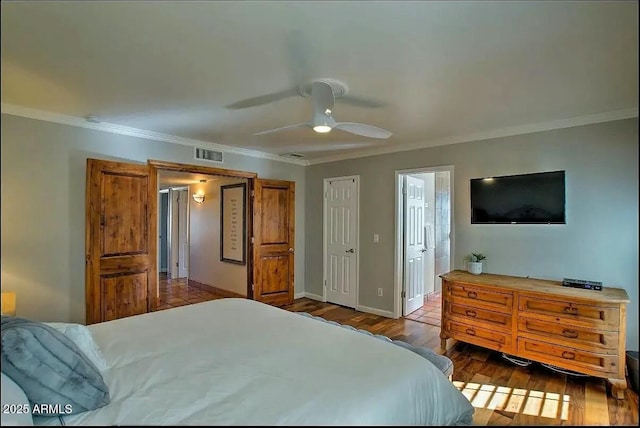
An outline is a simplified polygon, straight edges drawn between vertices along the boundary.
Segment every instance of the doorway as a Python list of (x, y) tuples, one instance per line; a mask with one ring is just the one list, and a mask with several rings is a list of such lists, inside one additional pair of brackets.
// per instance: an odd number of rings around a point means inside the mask
[(452, 270), (453, 234), (453, 209), (452, 204), (453, 188), (450, 181), (453, 176), (453, 166), (446, 166), (400, 171), (396, 171), (396, 247), (395, 316), (429, 324), (439, 326), (441, 322), (441, 298), (442, 282), (440, 275)]
[[(160, 201), (158, 183), (159, 171), (167, 171), (217, 175), (247, 180), (248, 209), (246, 220), (247, 233), (235, 235), (225, 242), (242, 243), (246, 256), (246, 297), (269, 304), (282, 305), (293, 302), (295, 215), (295, 183), (289, 181), (258, 179), (255, 173), (151, 160), (146, 165), (88, 158), (87, 162), (85, 283), (86, 323), (92, 324), (154, 311), (158, 309), (159, 287), (159, 270), (162, 266), (158, 256), (159, 221), (158, 208)], [(238, 260), (236, 248), (228, 247), (233, 252), (227, 252), (230, 259)], [(192, 195), (195, 202), (202, 199), (199, 195)], [(193, 256), (189, 263), (193, 269)]]
[[(197, 174), (181, 171), (158, 170), (158, 185), (161, 197), (158, 211), (162, 243), (162, 231), (166, 228), (166, 260), (160, 260), (158, 268), (160, 273), (164, 264), (168, 266), (166, 275), (159, 274), (159, 302), (158, 309), (164, 309), (227, 297), (247, 298), (248, 271), (246, 261), (247, 246), (235, 243), (241, 253), (240, 260), (228, 260), (221, 256), (222, 231), (232, 228), (236, 239), (240, 240), (246, 235), (249, 204), (247, 188), (249, 179), (243, 178), (227, 177), (211, 174)], [(236, 194), (242, 199), (236, 201), (238, 212), (232, 225), (222, 226), (222, 190), (231, 186), (238, 188), (241, 192)], [(164, 216), (163, 198), (167, 200), (167, 210)]]

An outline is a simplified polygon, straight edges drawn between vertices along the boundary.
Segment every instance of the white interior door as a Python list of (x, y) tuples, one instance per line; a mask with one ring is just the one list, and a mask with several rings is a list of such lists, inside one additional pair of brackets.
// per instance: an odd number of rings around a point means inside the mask
[(407, 315), (424, 305), (424, 276), (425, 272), (424, 261), (425, 244), (424, 239), (424, 205), (425, 199), (424, 180), (409, 176), (405, 176), (404, 206), (404, 238), (405, 250), (403, 304), (403, 315)]
[(355, 308), (357, 304), (358, 258), (358, 241), (359, 177), (325, 179), (324, 241), (325, 245), (324, 270), (325, 274), (325, 296), (327, 301), (349, 307)]
[(178, 222), (178, 240), (179, 244), (178, 265), (178, 276), (181, 278), (188, 278), (189, 250), (188, 221), (189, 217), (189, 189), (184, 189), (179, 191), (178, 206), (179, 215)]
[(179, 277), (179, 268), (178, 270), (179, 262), (179, 212), (179, 190), (169, 189), (169, 219), (168, 224), (169, 228), (168, 237), (169, 240), (168, 245), (169, 250), (168, 259), (168, 277), (174, 279)]

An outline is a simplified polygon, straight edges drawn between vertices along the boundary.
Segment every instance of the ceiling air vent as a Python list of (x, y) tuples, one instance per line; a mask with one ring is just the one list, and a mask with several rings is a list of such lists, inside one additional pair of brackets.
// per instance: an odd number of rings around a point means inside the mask
[(207, 149), (195, 147), (195, 160), (201, 160), (210, 162), (221, 163), (223, 162), (223, 152)]

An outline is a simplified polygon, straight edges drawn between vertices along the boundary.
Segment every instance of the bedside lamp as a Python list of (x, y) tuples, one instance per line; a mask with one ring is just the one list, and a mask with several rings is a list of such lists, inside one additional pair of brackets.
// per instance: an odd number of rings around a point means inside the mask
[(15, 316), (16, 312), (16, 292), (1, 292), (1, 311), (2, 315)]

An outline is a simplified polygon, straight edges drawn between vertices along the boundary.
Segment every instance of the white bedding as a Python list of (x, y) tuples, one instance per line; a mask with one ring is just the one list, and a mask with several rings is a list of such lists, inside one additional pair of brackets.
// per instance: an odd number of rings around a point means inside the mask
[[(101, 409), (63, 418), (66, 424), (117, 425), (367, 425), (439, 425), (472, 423), (473, 407), (436, 367), (411, 351), (375, 338), (246, 299), (222, 299), (98, 324), (89, 327), (111, 369), (102, 374), (110, 390), (111, 403)], [(58, 424), (57, 418), (35, 418), (36, 424)]]

